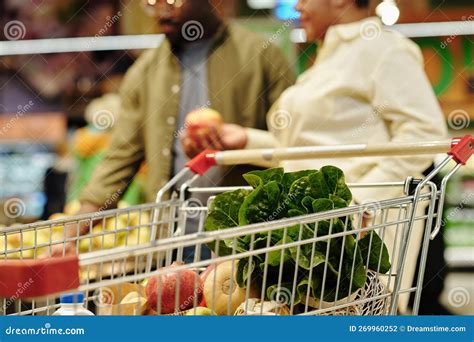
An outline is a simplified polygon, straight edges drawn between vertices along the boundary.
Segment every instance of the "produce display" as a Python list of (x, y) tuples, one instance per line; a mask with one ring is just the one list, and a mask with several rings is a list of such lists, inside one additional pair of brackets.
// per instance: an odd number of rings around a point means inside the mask
[[(98, 222), (89, 233), (78, 240), (79, 252), (84, 253), (99, 250), (109, 249), (125, 245), (132, 246), (148, 242), (150, 239), (150, 225), (149, 212), (143, 210), (141, 213), (132, 211), (130, 213), (114, 216)], [(36, 257), (48, 253), (49, 246), (62, 244), (65, 239), (65, 228), (63, 224), (42, 227), (36, 230), (25, 230), (21, 233), (18, 233), (6, 235), (6, 241), (4, 235), (0, 235), (0, 254), (6, 253), (6, 257), (10, 259), (15, 259), (22, 258), (27, 259)], [(66, 219), (72, 216), (78, 209), (77, 203), (71, 202), (66, 208), (64, 213), (58, 213), (50, 216), (48, 220), (53, 220)], [(120, 202), (120, 207), (125, 208), (126, 204)]]
[[(314, 244), (310, 243), (297, 247), (258, 254), (250, 258), (241, 259), (236, 268), (236, 281), (240, 288), (258, 285), (266, 272), (265, 290), (266, 299), (270, 300), (281, 293), (293, 293), (293, 280), (298, 279), (295, 294), (291, 301), (293, 305), (305, 302), (309, 288), (309, 294), (313, 298), (331, 302), (347, 297), (365, 285), (367, 268), (385, 274), (390, 268), (389, 254), (385, 244), (375, 231), (361, 238), (353, 234), (321, 241)], [(217, 195), (210, 206), (204, 228), (207, 232), (309, 214), (347, 207), (352, 202), (352, 195), (346, 184), (343, 172), (338, 167), (326, 166), (319, 170), (310, 170), (286, 173), (281, 168), (277, 168), (247, 173), (243, 176), (253, 190), (237, 190)], [(353, 229), (352, 217), (340, 218), (308, 224), (292, 226), (269, 233), (250, 235), (222, 241), (217, 247), (214, 243), (209, 243), (208, 247), (221, 257), (259, 249), (293, 242), (342, 232)], [(326, 280), (323, 285), (324, 275)]]

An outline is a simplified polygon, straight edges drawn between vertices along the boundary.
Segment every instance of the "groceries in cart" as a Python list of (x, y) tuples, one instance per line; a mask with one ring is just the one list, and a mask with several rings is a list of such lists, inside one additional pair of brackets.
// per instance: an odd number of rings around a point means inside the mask
[[(0, 270), (0, 309), (2, 314), (29, 315), (52, 315), (61, 307), (59, 295), (78, 291), (84, 294), (84, 308), (99, 315), (396, 315), (410, 296), (414, 296), (413, 313), (417, 313), (421, 294), (429, 241), (440, 231), (447, 181), (470, 157), (474, 149), (472, 137), (467, 136), (448, 142), (396, 145), (315, 147), (229, 152), (206, 151), (192, 161), (158, 192), (156, 203), (104, 211), (92, 214), (5, 228), (1, 231)], [(343, 171), (333, 166), (287, 173), (278, 168), (250, 172), (243, 175), (249, 186), (202, 188), (192, 186), (213, 165), (228, 165), (257, 160), (288, 159), (325, 157), (329, 152), (339, 157), (371, 156), (389, 154), (438, 153), (449, 150), (447, 157), (424, 179), (407, 178), (403, 180), (383, 183), (346, 183)], [(358, 204), (352, 204), (351, 188), (396, 189), (400, 197)], [(42, 229), (53, 233), (56, 226), (63, 227), (62, 239), (39, 241), (38, 237)], [(65, 245), (74, 241), (75, 253), (53, 258), (52, 247)], [(440, 170), (454, 163), (439, 187), (430, 181)], [(408, 271), (419, 252), (420, 271), (415, 279)], [(190, 220), (200, 222), (198, 231), (186, 235), (186, 226)], [(129, 242), (130, 234), (146, 231), (145, 237)], [(193, 196), (207, 194), (207, 203), (193, 202)], [(107, 249), (106, 235), (114, 236), (113, 248)], [(65, 227), (75, 227), (76, 235), (64, 235)], [(25, 244), (26, 234), (32, 234), (34, 243), (30, 247)], [(213, 253), (210, 259), (203, 257), (205, 247)], [(42, 259), (40, 250), (50, 256)], [(13, 254), (21, 260), (9, 260)], [(18, 242), (13, 248), (10, 240)], [(184, 253), (191, 248), (191, 256)]]
[[(266, 254), (256, 254), (251, 258), (240, 259), (236, 266), (236, 279), (238, 287), (243, 288), (249, 285), (264, 293), (267, 301), (292, 292), (292, 287), (296, 286), (296, 296), (291, 298), (291, 307), (305, 302), (307, 292), (314, 298), (332, 302), (347, 297), (365, 285), (368, 269), (383, 274), (389, 271), (391, 265), (387, 248), (375, 230), (367, 234), (356, 233), (326, 240), (272, 251)], [(334, 166), (327, 166), (319, 170), (309, 170), (287, 173), (280, 168), (251, 172), (243, 175), (253, 190), (237, 190), (217, 195), (210, 206), (209, 211), (204, 227), (206, 232), (306, 215), (329, 211), (349, 207), (353, 197), (345, 181), (343, 172)], [(354, 223), (352, 217), (347, 216), (319, 222), (293, 225), (278, 230), (221, 241), (219, 247), (212, 243), (208, 246), (219, 256), (233, 255), (237, 252), (258, 252), (259, 249), (291, 244), (295, 242), (309, 240), (313, 238), (352, 231)], [(263, 279), (265, 273), (265, 287), (249, 279)]]

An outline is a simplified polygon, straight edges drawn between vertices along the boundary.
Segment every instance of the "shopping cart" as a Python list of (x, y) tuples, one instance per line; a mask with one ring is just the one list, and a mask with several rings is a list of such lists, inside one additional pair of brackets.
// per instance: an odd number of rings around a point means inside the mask
[[(474, 140), (470, 135), (447, 142), (438, 142), (291, 148), (224, 152), (206, 151), (194, 159), (159, 191), (155, 203), (6, 228), (0, 231), (0, 310), (2, 314), (25, 315), (51, 315), (59, 306), (57, 299), (60, 293), (78, 291), (85, 293), (87, 306), (98, 315), (129, 315), (150, 314), (167, 315), (202, 314), (205, 305), (211, 314), (248, 315), (378, 315), (398, 314), (401, 302), (413, 295), (412, 313), (417, 315), (429, 242), (437, 235), (442, 224), (442, 213), (448, 179), (470, 158), (474, 149)], [(232, 191), (251, 191), (253, 187), (225, 187), (199, 188), (192, 185), (213, 166), (301, 159), (385, 156), (405, 156), (448, 152), (448, 156), (424, 179), (408, 178), (399, 182), (362, 184), (348, 184), (349, 188), (400, 189), (400, 197), (368, 202), (315, 213), (216, 230), (205, 229), (205, 221), (220, 195)], [(417, 280), (405, 279), (406, 269), (415, 265), (418, 249), (421, 254)], [(443, 179), (439, 189), (432, 179), (452, 162), (456, 163)], [(186, 232), (190, 222), (197, 223), (197, 233)], [(210, 259), (202, 257), (205, 247), (213, 251)], [(230, 201), (223, 213), (230, 216), (233, 209)]]

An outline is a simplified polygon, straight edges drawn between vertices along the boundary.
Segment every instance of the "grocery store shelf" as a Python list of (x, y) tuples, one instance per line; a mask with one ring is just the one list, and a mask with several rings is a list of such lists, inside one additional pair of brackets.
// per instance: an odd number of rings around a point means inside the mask
[(474, 247), (448, 247), (445, 252), (445, 258), (447, 263), (450, 268), (474, 268)]

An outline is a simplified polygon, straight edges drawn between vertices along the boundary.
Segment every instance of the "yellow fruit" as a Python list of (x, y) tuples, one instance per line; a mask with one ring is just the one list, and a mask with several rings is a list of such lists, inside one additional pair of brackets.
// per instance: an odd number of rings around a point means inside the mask
[(136, 304), (140, 303), (140, 305), (144, 305), (146, 301), (146, 299), (137, 292), (133, 291), (134, 292), (129, 292), (120, 302), (120, 304)]
[[(4, 235), (1, 235), (0, 238), (0, 255), (2, 255), (6, 252), (6, 249), (7, 247), (5, 243), (6, 240)], [(1, 259), (1, 256), (0, 257)]]
[(125, 229), (128, 227), (128, 220), (127, 216), (123, 215), (121, 216), (115, 217), (107, 219), (106, 222), (105, 226), (105, 230), (110, 231), (115, 231)]
[(80, 253), (84, 253), (91, 252), (96, 250), (98, 249), (94, 247), (92, 238), (86, 238), (84, 239), (80, 239), (79, 242), (79, 251)]
[(130, 205), (126, 202), (122, 200), (120, 200), (117, 204), (117, 208), (120, 209), (124, 209), (130, 207)]
[(81, 203), (77, 200), (73, 200), (65, 205), (64, 212), (67, 215), (74, 215), (79, 211), (81, 207)]
[(150, 242), (150, 234), (151, 230), (148, 228), (142, 228), (140, 229), (136, 229), (132, 230), (128, 236), (126, 241), (128, 246), (133, 246)]
[(6, 235), (7, 243), (7, 244), (10, 248), (7, 249), (15, 248), (19, 248), (21, 244), (21, 234), (19, 233), (15, 233), (17, 234), (12, 234)]
[(48, 219), (49, 220), (54, 220), (65, 219), (69, 217), (70, 216), (64, 213), (55, 213), (51, 215)]

